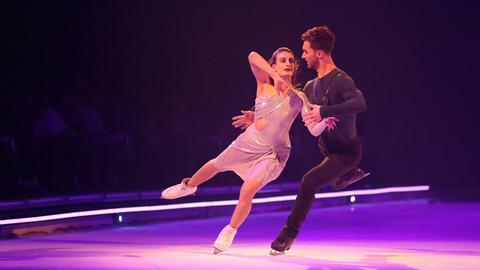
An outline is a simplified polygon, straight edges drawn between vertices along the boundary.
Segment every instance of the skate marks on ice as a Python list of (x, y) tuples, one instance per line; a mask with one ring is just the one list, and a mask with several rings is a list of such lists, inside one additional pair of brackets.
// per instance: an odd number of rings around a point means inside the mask
[[(450, 269), (453, 264), (462, 269), (475, 269), (480, 259), (480, 251), (476, 253), (465, 254), (460, 250), (456, 253), (450, 248), (453, 243), (425, 243), (425, 248), (419, 247), (418, 243), (412, 242), (401, 243), (397, 249), (394, 244), (386, 242), (371, 242), (363, 244), (354, 242), (331, 243), (309, 242), (295, 245), (283, 255), (275, 256), (269, 256), (269, 245), (243, 243), (232, 246), (229, 250), (216, 255), (212, 255), (212, 246), (187, 246), (164, 249), (159, 249), (157, 255), (159, 259), (171, 260), (163, 265), (169, 269), (178, 269), (194, 267), (198, 269), (214, 269), (218, 268), (231, 269), (346, 269)], [(432, 244), (438, 246), (435, 250), (431, 249)], [(172, 261), (172, 258), (179, 258), (180, 261)]]

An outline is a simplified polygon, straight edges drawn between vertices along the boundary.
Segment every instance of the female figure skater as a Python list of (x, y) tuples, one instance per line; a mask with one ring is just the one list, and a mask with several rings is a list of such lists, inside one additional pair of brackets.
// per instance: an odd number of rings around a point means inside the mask
[[(251, 69), (257, 81), (257, 87), (255, 105), (254, 123), (250, 126), (231, 143), (220, 155), (204, 164), (192, 177), (183, 179), (180, 184), (169, 187), (162, 192), (162, 197), (166, 199), (173, 199), (193, 194), (201, 183), (207, 181), (220, 172), (233, 171), (245, 181), (240, 189), (239, 201), (236, 206), (229, 224), (225, 226), (218, 236), (214, 243), (214, 254), (226, 251), (231, 245), (238, 228), (244, 221), (250, 212), (255, 194), (264, 186), (278, 177), (284, 168), (288, 159), (291, 148), (289, 133), (292, 124), (301, 110), (303, 114), (311, 110), (306, 96), (301, 92), (295, 89), (294, 76), (298, 68), (293, 53), (289, 48), (281, 47), (274, 52), (269, 63), (256, 52), (251, 52), (248, 57)], [(338, 120), (334, 118), (325, 118), (321, 122), (307, 126), (312, 135), (319, 136), (326, 128), (333, 129)]]

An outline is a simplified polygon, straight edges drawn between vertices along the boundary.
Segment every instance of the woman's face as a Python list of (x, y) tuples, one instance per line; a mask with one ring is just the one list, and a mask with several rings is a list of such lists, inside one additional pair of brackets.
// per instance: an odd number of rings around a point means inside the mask
[(287, 76), (292, 77), (296, 68), (295, 65), (294, 55), (287, 51), (283, 51), (281, 52), (280, 52), (276, 55), (275, 62), (272, 66), (277, 73), (281, 76)]

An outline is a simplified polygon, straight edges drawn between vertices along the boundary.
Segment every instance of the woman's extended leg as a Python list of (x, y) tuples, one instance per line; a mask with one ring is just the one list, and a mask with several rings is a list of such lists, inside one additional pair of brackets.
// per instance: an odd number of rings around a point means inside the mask
[(189, 186), (194, 187), (192, 186), (197, 186), (209, 180), (214, 176), (219, 173), (219, 170), (212, 164), (216, 161), (215, 160), (214, 158), (206, 163), (188, 180), (186, 184)]
[(197, 190), (197, 186), (202, 183), (209, 180), (218, 173), (220, 173), (218, 169), (214, 167), (213, 163), (215, 162), (215, 159), (209, 161), (205, 164), (190, 178), (186, 178), (181, 181), (181, 183), (170, 187), (166, 189), (162, 192), (162, 198), (169, 199), (175, 199), (181, 197), (187, 196), (193, 194)]

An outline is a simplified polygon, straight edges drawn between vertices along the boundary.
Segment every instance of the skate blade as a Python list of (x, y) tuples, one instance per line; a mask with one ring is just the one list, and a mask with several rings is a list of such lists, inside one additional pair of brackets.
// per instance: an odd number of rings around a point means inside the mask
[(359, 181), (365, 178), (371, 174), (370, 172), (367, 173), (362, 176), (362, 177), (355, 179), (354, 180), (349, 182), (345, 185), (342, 185), (338, 186), (332, 185), (333, 190), (338, 191), (342, 190), (354, 183)]
[(348, 186), (356, 182), (365, 178), (371, 174), (369, 171), (367, 174), (366, 172), (363, 176), (353, 180), (354, 181), (349, 182), (347, 186)]
[(217, 254), (221, 253), (222, 251), (217, 248), (214, 248), (213, 253), (214, 254), (216, 255)]
[(194, 196), (197, 194), (193, 193), (192, 194), (184, 196), (173, 198), (166, 198), (161, 195), (160, 198), (160, 199), (164, 199), (169, 200), (176, 199), (184, 197)]
[(271, 249), (269, 253), (270, 255), (275, 256), (284, 255), (285, 253), (285, 251), (279, 251), (272, 249)]

